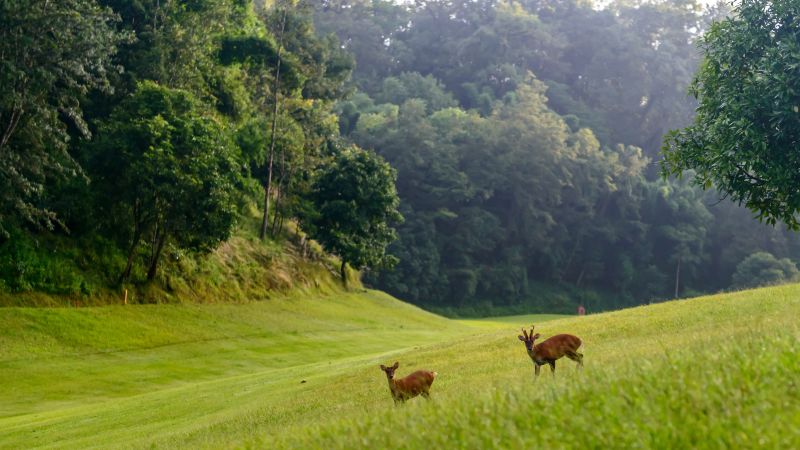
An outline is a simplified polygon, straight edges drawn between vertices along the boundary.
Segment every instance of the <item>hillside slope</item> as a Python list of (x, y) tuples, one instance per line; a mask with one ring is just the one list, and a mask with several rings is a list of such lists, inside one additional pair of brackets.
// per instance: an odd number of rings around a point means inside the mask
[[(800, 317), (800, 284), (664, 303), (591, 316), (547, 320), (531, 317), (544, 337), (565, 331), (583, 337), (586, 368), (579, 373), (571, 361), (559, 361), (555, 380), (547, 372), (533, 385), (532, 365), (516, 336), (521, 325), (508, 318), (494, 322), (450, 321), (421, 311), (378, 292), (330, 294), (239, 305), (154, 305), (75, 309), (0, 308), (0, 376), (5, 381), (0, 393), (0, 447), (132, 448), (409, 448), (432, 447), (493, 448), (546, 447), (796, 448), (800, 442), (797, 375), (800, 371)], [(376, 365), (400, 360), (400, 376), (418, 367), (439, 371), (430, 402), (416, 399), (397, 409), (391, 402), (385, 378)]]
[[(374, 402), (384, 405), (369, 415), (357, 414), (336, 423), (300, 427), (280, 434), (280, 448), (745, 448), (800, 448), (800, 314), (800, 285), (788, 285), (666, 303), (589, 316), (555, 320), (536, 327), (543, 337), (566, 331), (583, 337), (586, 368), (580, 372), (572, 361), (560, 360), (554, 380), (546, 367), (538, 381), (532, 380), (532, 365), (516, 336), (519, 326), (407, 355), (440, 372), (432, 403), (414, 402), (401, 409), (392, 408), (386, 393), (376, 392)], [(263, 435), (251, 441), (256, 447), (269, 442)], [(362, 376), (377, 377), (369, 367)]]
[[(126, 261), (119, 249), (99, 237), (73, 240), (58, 235), (23, 233), (0, 245), (0, 306), (90, 306), (123, 304), (125, 289), (129, 293), (128, 302), (133, 304), (246, 302), (281, 297), (299, 290), (334, 292), (340, 289), (339, 261), (324, 252), (316, 242), (299, 237), (295, 224), (287, 225), (291, 230), (274, 239), (261, 241), (251, 233), (257, 225), (247, 222), (236, 230), (236, 234), (207, 254), (187, 252), (168, 246), (156, 278), (151, 282), (146, 281), (143, 266), (135, 264), (131, 279), (121, 285), (118, 280)], [(350, 286), (359, 287), (360, 281), (354, 272), (348, 271)]]

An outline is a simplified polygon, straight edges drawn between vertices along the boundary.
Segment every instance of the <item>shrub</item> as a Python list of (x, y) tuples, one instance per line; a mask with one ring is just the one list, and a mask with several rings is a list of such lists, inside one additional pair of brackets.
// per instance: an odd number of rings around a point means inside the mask
[(732, 279), (732, 287), (737, 288), (743, 288), (770, 285), (788, 282), (797, 279), (799, 272), (794, 262), (787, 258), (778, 259), (768, 252), (758, 252), (750, 255), (738, 264)]

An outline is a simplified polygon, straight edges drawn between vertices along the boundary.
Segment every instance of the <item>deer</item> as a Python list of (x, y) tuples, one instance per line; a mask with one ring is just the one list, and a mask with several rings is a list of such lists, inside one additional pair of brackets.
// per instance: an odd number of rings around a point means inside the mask
[(535, 370), (535, 379), (539, 376), (540, 370), (540, 366), (547, 364), (550, 366), (553, 377), (555, 376), (555, 361), (565, 356), (577, 362), (579, 368), (583, 367), (583, 354), (576, 352), (582, 343), (581, 339), (576, 336), (568, 334), (560, 334), (551, 337), (538, 344), (534, 345), (534, 341), (540, 337), (539, 333), (534, 334), (534, 327), (532, 324), (529, 334), (522, 328), (522, 335), (518, 336), (519, 340), (523, 341), (529, 356), (533, 362)]
[(430, 398), (429, 390), (438, 372), (422, 370), (418, 370), (403, 378), (399, 379), (394, 379), (395, 370), (399, 367), (399, 362), (395, 362), (392, 366), (388, 367), (381, 365), (381, 370), (385, 372), (387, 377), (391, 394), (395, 404), (403, 403), (408, 399), (421, 395), (426, 399)]

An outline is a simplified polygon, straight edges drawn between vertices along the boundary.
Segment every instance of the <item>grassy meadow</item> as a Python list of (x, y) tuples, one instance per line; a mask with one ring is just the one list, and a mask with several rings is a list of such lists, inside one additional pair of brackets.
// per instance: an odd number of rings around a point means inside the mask
[[(0, 308), (0, 448), (387, 448), (510, 448), (514, 447), (571, 448), (796, 448), (800, 446), (800, 285), (790, 285), (659, 304), (582, 317), (525, 316), (482, 320), (446, 320), (374, 291), (298, 295), (269, 301), (238, 304), (108, 306), (93, 308)], [(584, 340), (585, 368), (579, 372), (571, 360), (559, 360), (555, 379), (544, 366), (541, 378), (534, 383), (531, 363), (517, 337), (520, 327), (534, 321), (543, 337), (562, 332), (574, 333)], [(419, 398), (395, 408), (379, 364), (400, 361), (399, 376), (421, 367), (439, 372), (429, 403)]]

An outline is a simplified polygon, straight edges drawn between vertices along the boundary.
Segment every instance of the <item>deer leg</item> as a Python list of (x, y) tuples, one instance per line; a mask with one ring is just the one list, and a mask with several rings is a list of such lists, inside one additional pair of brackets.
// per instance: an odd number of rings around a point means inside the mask
[(538, 377), (540, 372), (540, 365), (536, 363), (534, 363), (535, 371), (535, 377)]
[(554, 361), (549, 361), (548, 364), (550, 365), (551, 371), (551, 372), (554, 378), (555, 370), (555, 361), (553, 360)]
[(583, 356), (582, 354), (575, 352), (570, 352), (566, 353), (566, 356), (572, 360), (577, 362), (579, 368), (583, 366), (583, 361), (582, 363)]
[(430, 395), (428, 391), (422, 391), (421, 394), (421, 396), (428, 400), (430, 399)]

